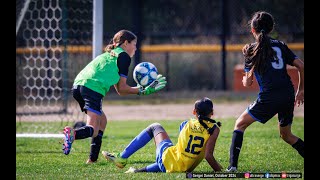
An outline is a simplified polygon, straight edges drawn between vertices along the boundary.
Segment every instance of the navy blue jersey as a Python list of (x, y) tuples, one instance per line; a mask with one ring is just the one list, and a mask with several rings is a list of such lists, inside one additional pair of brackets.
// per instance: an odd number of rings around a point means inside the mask
[[(290, 76), (288, 75), (286, 66), (289, 65), (293, 66), (293, 60), (298, 59), (298, 58), (287, 46), (284, 42), (278, 40), (272, 39), (271, 40), (271, 45), (272, 47), (275, 51), (278, 58), (279, 59), (270, 59), (270, 63), (267, 63), (265, 72), (263, 74), (259, 74), (255, 68), (254, 74), (256, 78), (260, 88), (260, 93), (269, 92), (273, 92), (294, 91), (294, 89)], [(252, 65), (250, 65), (252, 61), (251, 59), (245, 59), (245, 62), (244, 71), (247, 72), (252, 68)], [(257, 43), (253, 43), (249, 45), (254, 47)]]
[[(258, 122), (265, 123), (275, 115), (278, 114), (278, 119), (281, 127), (287, 126), (287, 125), (292, 123), (293, 117), (295, 95), (294, 94), (294, 87), (290, 77), (287, 72), (287, 65), (293, 66), (293, 61), (298, 58), (287, 46), (286, 44), (279, 40), (271, 39), (271, 47), (276, 51), (277, 58), (268, 60), (271, 63), (266, 63), (266, 67), (265, 71), (261, 74), (255, 69), (254, 74), (260, 87), (260, 91), (258, 97), (247, 109), (248, 113), (252, 117)], [(252, 67), (252, 59), (245, 59), (245, 65), (244, 69), (247, 73)], [(255, 43), (250, 44), (251, 48), (257, 44)]]

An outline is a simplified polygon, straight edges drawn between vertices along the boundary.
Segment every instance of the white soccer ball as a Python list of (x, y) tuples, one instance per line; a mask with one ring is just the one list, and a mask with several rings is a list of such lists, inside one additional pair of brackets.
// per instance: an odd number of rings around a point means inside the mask
[(155, 65), (149, 62), (142, 62), (135, 66), (135, 67), (133, 71), (133, 77), (136, 83), (144, 87), (148, 86), (149, 85), (155, 80), (156, 80), (158, 73), (158, 71)]

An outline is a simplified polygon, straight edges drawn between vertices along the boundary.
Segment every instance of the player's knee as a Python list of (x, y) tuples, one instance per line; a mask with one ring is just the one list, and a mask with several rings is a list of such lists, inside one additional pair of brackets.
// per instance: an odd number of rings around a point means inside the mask
[(236, 130), (240, 130), (244, 132), (248, 126), (250, 126), (254, 121), (247, 118), (245, 118), (242, 116), (240, 117), (236, 120), (236, 121), (234, 129)]
[(245, 131), (245, 130), (247, 126), (246, 124), (240, 121), (236, 121), (234, 129), (237, 130)]
[(94, 138), (98, 135), (98, 131), (94, 130), (94, 132), (92, 136), (92, 138)]
[(162, 132), (166, 132), (165, 131), (161, 124), (156, 122), (157, 123), (153, 123), (146, 128), (146, 130), (149, 135), (149, 136), (153, 138), (154, 137), (158, 134)]
[(149, 126), (156, 128), (157, 127), (161, 127), (159, 126), (163, 127), (162, 126), (160, 123), (156, 122), (157, 123), (153, 123)]
[(93, 127), (93, 133), (91, 137), (94, 138), (98, 135), (99, 131), (99, 128), (95, 127)]
[(289, 142), (292, 136), (292, 134), (290, 132), (280, 131), (280, 136), (285, 142)]

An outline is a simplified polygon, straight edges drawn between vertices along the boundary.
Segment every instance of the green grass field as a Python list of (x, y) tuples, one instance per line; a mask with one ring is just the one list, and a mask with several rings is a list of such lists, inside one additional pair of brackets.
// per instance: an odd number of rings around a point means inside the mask
[[(85, 164), (89, 154), (91, 138), (75, 141), (70, 154), (66, 156), (62, 152), (59, 138), (16, 138), (16, 179), (140, 179), (186, 179), (186, 173), (147, 173), (127, 174), (123, 173), (131, 166), (138, 168), (143, 167), (155, 161), (155, 147), (152, 140), (144, 147), (131, 156), (126, 167), (122, 169), (117, 168), (115, 165), (107, 161), (100, 155), (97, 163), (90, 165)], [(289, 145), (280, 138), (277, 123), (277, 119), (273, 118), (265, 124), (255, 123), (250, 126), (246, 131), (244, 135), (244, 140), (240, 156), (238, 170), (241, 172), (250, 172), (261, 173), (270, 172), (274, 173), (283, 172), (290, 172), (301, 173), (304, 177), (304, 159)], [(103, 141), (101, 150), (114, 151), (122, 151), (130, 141), (143, 129), (155, 121), (110, 121), (108, 125), (103, 137)], [(221, 131), (216, 146), (215, 153), (215, 157), (225, 169), (228, 165), (229, 155), (229, 150), (234, 123), (235, 119), (219, 119), (222, 123)], [(29, 126), (37, 127), (32, 130), (32, 133), (60, 133), (66, 124), (58, 122), (50, 123), (50, 128), (43, 129), (41, 123), (32, 123), (22, 122), (16, 124), (16, 133), (21, 133), (23, 128)], [(177, 143), (178, 132), (180, 121), (157, 121), (162, 124), (168, 133), (173, 143)], [(304, 118), (295, 118), (292, 128), (293, 133), (304, 140)], [(213, 171), (204, 159), (195, 170), (195, 172), (209, 173)]]

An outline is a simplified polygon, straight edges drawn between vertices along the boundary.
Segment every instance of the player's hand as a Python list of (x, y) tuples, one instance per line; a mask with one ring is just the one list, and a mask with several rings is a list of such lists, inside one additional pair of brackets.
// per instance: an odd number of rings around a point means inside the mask
[(139, 95), (149, 95), (159, 91), (165, 87), (167, 82), (165, 77), (160, 74), (158, 74), (157, 79), (154, 81), (148, 86), (143, 89), (141, 87), (140, 90), (138, 94)]
[(299, 90), (296, 94), (295, 101), (295, 105), (299, 106), (298, 107), (304, 103), (304, 90)]

